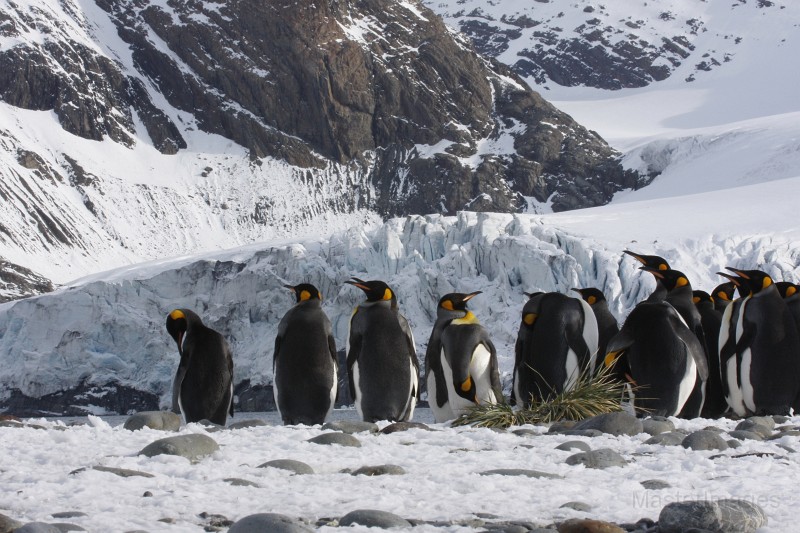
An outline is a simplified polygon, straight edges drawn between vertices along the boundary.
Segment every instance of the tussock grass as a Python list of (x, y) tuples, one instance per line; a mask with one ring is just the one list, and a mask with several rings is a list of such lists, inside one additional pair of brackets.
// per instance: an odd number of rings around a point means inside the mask
[(622, 410), (622, 400), (626, 385), (613, 377), (609, 368), (604, 367), (596, 374), (591, 376), (587, 369), (579, 376), (574, 387), (570, 390), (554, 395), (548, 400), (540, 401), (534, 400), (528, 408), (515, 408), (506, 402), (493, 404), (477, 405), (451, 422), (451, 426), (468, 426), (494, 428), (504, 428), (527, 424), (544, 424), (562, 420), (581, 420), (602, 414)]

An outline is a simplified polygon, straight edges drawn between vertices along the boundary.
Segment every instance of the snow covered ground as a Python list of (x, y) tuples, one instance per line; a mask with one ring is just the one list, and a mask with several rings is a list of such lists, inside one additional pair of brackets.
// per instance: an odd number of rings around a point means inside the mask
[[(305, 442), (323, 432), (319, 427), (264, 426), (207, 433), (219, 444), (221, 450), (194, 463), (184, 458), (165, 455), (149, 458), (137, 453), (149, 443), (174, 434), (145, 428), (134, 432), (123, 429), (118, 417), (110, 423), (90, 415), (83, 425), (65, 427), (61, 421), (31, 420), (46, 429), (0, 427), (0, 451), (3, 455), (0, 512), (20, 521), (69, 522), (91, 531), (200, 532), (207, 523), (200, 513), (219, 514), (233, 521), (254, 513), (274, 512), (311, 521), (340, 517), (355, 509), (378, 509), (409, 519), (450, 522), (446, 526), (418, 525), (412, 531), (474, 532), (487, 530), (485, 526), (463, 524), (480, 516), (485, 523), (521, 521), (543, 526), (573, 518), (593, 518), (628, 524), (646, 517), (656, 521), (663, 506), (674, 501), (736, 498), (758, 504), (768, 514), (769, 524), (758, 533), (781, 533), (794, 530), (800, 497), (795, 484), (800, 471), (800, 456), (784, 447), (800, 450), (800, 436), (786, 436), (770, 441), (744, 440), (739, 448), (722, 451), (695, 451), (676, 446), (644, 443), (651, 435), (579, 437), (546, 433), (546, 426), (526, 426), (527, 434), (429, 424), (434, 431), (416, 429), (390, 434), (355, 434), (363, 447), (328, 446)], [(626, 466), (597, 469), (569, 465), (564, 461), (579, 450), (565, 451), (554, 449), (563, 442), (581, 440), (595, 449), (614, 448), (629, 462)], [(298, 476), (276, 468), (257, 468), (265, 461), (290, 458), (310, 465), (316, 473)], [(341, 470), (388, 464), (398, 465), (407, 472), (401, 475), (354, 476)], [(692, 432), (712, 424), (724, 430), (732, 431), (735, 421), (673, 420), (677, 428)], [(514, 468), (533, 470), (561, 476), (553, 479), (479, 474), (489, 470)], [(91, 469), (94, 465), (149, 473), (154, 477), (124, 477)], [(567, 502), (582, 502), (592, 508), (586, 512), (560, 507)], [(670, 485), (666, 488), (646, 489), (640, 482), (657, 479)], [(364, 527), (337, 528), (323, 525), (318, 531), (369, 531)], [(200, 425), (191, 424), (182, 428), (180, 434), (206, 433)], [(231, 477), (252, 482), (254, 486), (232, 486)], [(85, 513), (71, 518), (53, 518), (52, 513)], [(355, 417), (354, 411), (341, 411), (337, 418)], [(417, 417), (428, 420), (424, 408)], [(786, 425), (800, 424), (797, 417)]]

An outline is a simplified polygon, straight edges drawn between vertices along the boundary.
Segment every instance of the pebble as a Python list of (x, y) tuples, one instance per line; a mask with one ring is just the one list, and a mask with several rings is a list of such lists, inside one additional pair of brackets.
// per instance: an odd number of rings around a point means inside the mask
[(673, 422), (667, 418), (662, 416), (654, 416), (642, 420), (643, 432), (652, 435), (656, 435), (673, 431), (675, 430), (675, 426)]
[(227, 426), (227, 429), (231, 430), (244, 429), (248, 428), (269, 426), (269, 424), (263, 420), (259, 419), (246, 419), (232, 423)]
[(376, 423), (357, 420), (342, 420), (338, 421), (328, 422), (322, 425), (322, 430), (338, 431), (343, 433), (352, 434), (365, 432), (372, 433), (379, 433), (379, 427)]
[(307, 442), (323, 445), (338, 445), (348, 447), (362, 447), (361, 442), (355, 437), (349, 434), (338, 432), (332, 432), (328, 433), (324, 433), (307, 440)]
[(602, 448), (596, 450), (574, 454), (566, 459), (566, 463), (570, 465), (576, 465), (583, 464), (586, 468), (603, 469), (611, 467), (627, 465), (627, 461), (617, 452), (608, 448)]
[(57, 519), (65, 519), (70, 518), (83, 517), (88, 516), (86, 513), (78, 511), (67, 511), (63, 512), (52, 513), (50, 516)]
[(567, 508), (582, 512), (588, 512), (592, 510), (592, 506), (586, 503), (578, 501), (570, 501), (559, 506), (559, 508)]
[(525, 428), (521, 428), (523, 429), (517, 429), (511, 432), (514, 434), (521, 437), (536, 436), (540, 435), (538, 434), (540, 433), (536, 431), (531, 429)]
[(563, 420), (561, 421), (557, 421), (551, 424), (548, 430), (548, 433), (560, 433), (566, 430), (571, 429), (578, 423), (575, 421)]
[(0, 513), (0, 533), (9, 533), (22, 526), (22, 523)]
[(260, 513), (247, 516), (233, 523), (227, 533), (261, 533), (265, 532), (276, 533), (305, 533), (313, 531), (313, 529), (308, 528), (299, 521), (285, 515), (273, 513)]
[(190, 460), (196, 460), (211, 454), (219, 450), (218, 444), (212, 439), (206, 435), (200, 434), (188, 434), (160, 439), (148, 445), (137, 454), (152, 457), (159, 455), (172, 455), (184, 457)]
[(24, 525), (14, 530), (13, 529), (14, 533), (62, 533), (62, 530), (54, 525), (46, 523), (40, 522), (32, 522)]
[(751, 417), (740, 422), (735, 428), (734, 430), (756, 432), (764, 438), (772, 436), (775, 425), (774, 420), (768, 417)]
[(257, 483), (247, 480), (239, 478), (225, 478), (222, 480), (234, 486), (240, 486), (257, 487), (261, 487)]
[(555, 449), (566, 451), (577, 450), (587, 452), (592, 450), (589, 444), (583, 441), (572, 440), (574, 441), (567, 441), (563, 443), (558, 445)]
[(670, 431), (672, 432), (660, 433), (646, 440), (644, 444), (659, 444), (665, 446), (676, 446), (681, 445), (686, 436), (685, 434), (675, 431)]
[[(399, 516), (388, 512), (377, 510), (354, 510), (341, 517), (339, 521), (340, 526), (347, 526), (360, 525), (368, 527), (386, 528), (401, 527), (407, 528), (411, 527), (411, 523)], [(233, 530), (228, 533), (236, 533)]]
[(599, 430), (595, 429), (568, 429), (560, 432), (561, 434), (571, 436), (596, 437), (602, 436), (603, 432)]
[(692, 528), (701, 530), (718, 531), (723, 531), (727, 533), (753, 533), (757, 529), (767, 524), (767, 517), (763, 510), (756, 504), (743, 500), (728, 499), (715, 501), (686, 501), (669, 503), (661, 510), (658, 521), (660, 533), (682, 533)]
[(717, 432), (706, 430), (699, 430), (685, 437), (685, 438), (680, 444), (685, 448), (697, 451), (710, 450), (725, 450), (729, 448), (727, 443)]
[(586, 519), (570, 519), (558, 525), (558, 533), (625, 533), (625, 530), (611, 523), (598, 520)]
[(623, 411), (606, 413), (583, 420), (574, 426), (571, 430), (597, 430), (603, 433), (618, 436), (624, 435), (631, 436), (636, 435), (643, 432), (643, 424), (641, 420), (630, 414)]
[(121, 477), (139, 477), (152, 478), (155, 476), (149, 473), (130, 469), (124, 469), (120, 468), (103, 466), (98, 465), (92, 467), (93, 470), (110, 473), (114, 474)]
[(124, 429), (133, 431), (145, 428), (167, 431), (179, 431), (181, 424), (181, 416), (171, 411), (144, 411), (136, 413), (128, 418), (123, 425)]
[(646, 480), (639, 483), (646, 489), (651, 490), (658, 490), (662, 489), (671, 488), (671, 484), (665, 481), (654, 479)]
[(478, 473), (481, 475), (485, 476), (490, 475), (513, 476), (520, 476), (532, 478), (557, 479), (563, 479), (563, 477), (559, 475), (540, 471), (523, 469), (494, 469)]
[(745, 430), (736, 430), (729, 432), (729, 436), (741, 440), (752, 440), (763, 441), (765, 437), (761, 434), (753, 431)]
[(386, 465), (366, 466), (361, 467), (350, 473), (354, 476), (361, 475), (369, 476), (392, 475), (402, 475), (407, 473), (401, 466), (388, 464)]
[(258, 466), (258, 468), (275, 468), (290, 471), (295, 474), (302, 475), (314, 474), (315, 472), (311, 466), (303, 462), (290, 459), (278, 459), (274, 460), (268, 461)]
[(405, 431), (412, 429), (420, 429), (428, 431), (433, 431), (430, 427), (423, 423), (417, 422), (395, 422), (383, 428), (380, 433), (384, 434), (388, 434)]

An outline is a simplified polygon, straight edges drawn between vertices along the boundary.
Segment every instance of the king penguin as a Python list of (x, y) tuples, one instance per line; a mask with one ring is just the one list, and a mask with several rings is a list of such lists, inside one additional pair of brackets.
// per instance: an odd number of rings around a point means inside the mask
[(176, 403), (186, 423), (197, 422), (205, 419), (219, 425), (225, 425), (228, 413), (233, 417), (233, 362), (231, 349), (225, 338), (218, 332), (205, 326), (197, 314), (187, 309), (175, 309), (166, 318), (166, 328), (171, 337), (176, 341), (181, 359), (173, 384), (173, 410)]
[(694, 405), (691, 409), (686, 407), (690, 398), (696, 389), (698, 380), (707, 380), (707, 373), (701, 374), (697, 362), (706, 359), (699, 341), (673, 306), (666, 301), (656, 302), (645, 301), (638, 304), (631, 312), (617, 335), (609, 342), (604, 360), (605, 367), (611, 367), (612, 371), (633, 386), (632, 403), (638, 416), (658, 415), (694, 418), (700, 415), (702, 405)]
[(610, 339), (619, 332), (619, 326), (617, 320), (611, 312), (603, 292), (596, 288), (573, 288), (572, 290), (578, 292), (583, 300), (590, 306), (596, 318), (598, 330), (598, 349), (595, 358), (595, 369), (597, 370), (602, 367), (602, 358), (606, 352), (606, 348)]
[(284, 316), (279, 324), (275, 343), (273, 359), (273, 389), (275, 401), (283, 423), (287, 425), (304, 424), (309, 425), (322, 424), (332, 411), (338, 391), (338, 365), (336, 348), (331, 323), (321, 306), (322, 295), (314, 285), (304, 283), (296, 286), (286, 285), (295, 295), (296, 303)]
[[(625, 249), (623, 252), (640, 262), (644, 268), (659, 271), (666, 271), (670, 270), (670, 265), (665, 259), (659, 256), (639, 254)], [(645, 301), (662, 301), (666, 296), (667, 291), (657, 276), (656, 279), (656, 288)]]
[(692, 299), (695, 306), (700, 314), (706, 343), (709, 375), (706, 385), (706, 394), (701, 415), (705, 418), (717, 418), (723, 415), (728, 408), (721, 380), (718, 340), (722, 317), (722, 313), (715, 308), (714, 301), (710, 294), (701, 290), (694, 290)]
[(356, 308), (350, 320), (347, 351), (347, 363), (350, 388), (358, 412), (362, 420), (373, 422), (380, 420), (407, 421), (412, 419), (418, 393), (419, 368), (413, 335), (405, 317), (399, 313), (396, 294), (384, 281), (366, 281), (355, 278), (345, 282), (361, 289), (368, 298)]
[(684, 407), (689, 413), (700, 412), (705, 400), (705, 391), (709, 365), (708, 361), (709, 355), (702, 323), (702, 317), (693, 302), (693, 289), (686, 275), (680, 271), (671, 269), (661, 270), (646, 266), (640, 268), (654, 275), (665, 291), (664, 301), (672, 305), (698, 340), (703, 349), (702, 356), (696, 359), (698, 374), (705, 377), (697, 379), (695, 388)]
[(722, 377), (728, 392), (727, 398), (733, 410), (741, 416), (756, 415), (785, 415), (800, 409), (800, 334), (790, 311), (770, 276), (760, 270), (743, 270), (727, 267), (735, 276), (719, 273), (735, 282), (749, 294), (739, 300), (740, 304), (734, 309), (735, 301), (724, 313), (719, 340)]
[(472, 293), (450, 293), (440, 299), (437, 306), (437, 318), (430, 337), (426, 353), (425, 370), (429, 404), (436, 421), (440, 423), (456, 418), (473, 406), (495, 403), (502, 399), (502, 389), (500, 383), (496, 350), (486, 330), (471, 311), (467, 310), (467, 302), (481, 292), (477, 291)]
[(785, 281), (775, 283), (779, 293), (786, 303), (794, 319), (799, 331), (800, 331), (800, 286), (791, 282)]
[(555, 292), (531, 294), (522, 311), (522, 317), (515, 346), (515, 355), (513, 391), (515, 403), (527, 407), (534, 401), (545, 400), (574, 387), (583, 372), (593, 373), (598, 343), (598, 328), (594, 313), (587, 302), (579, 298), (574, 298)]

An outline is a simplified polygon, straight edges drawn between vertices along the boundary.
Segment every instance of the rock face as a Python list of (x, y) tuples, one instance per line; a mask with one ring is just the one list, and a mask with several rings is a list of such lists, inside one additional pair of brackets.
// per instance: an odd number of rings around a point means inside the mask
[[(259, 3), (255, 1), (161, 3), (97, 0), (94, 6), (10, 4), (0, 9), (0, 35), (18, 44), (0, 50), (0, 97), (14, 113), (50, 110), (58, 121), (52, 125), (88, 141), (110, 140), (125, 148), (108, 150), (95, 143), (77, 143), (75, 150), (50, 145), (11, 123), (24, 119), (13, 117), (0, 130), (0, 197), (12, 207), (0, 213), (1, 244), (11, 250), (65, 258), (77, 249), (88, 264), (102, 251), (114, 250), (118, 264), (208, 247), (208, 234), (221, 225), (242, 244), (272, 234), (291, 231), (320, 217), (368, 211), (382, 216), (454, 212), (460, 210), (516, 212), (539, 202), (556, 211), (605, 204), (617, 190), (643, 185), (638, 175), (622, 169), (617, 154), (603, 140), (545, 101), (508, 68), (480, 57), (433, 13), (419, 4), (386, 0)], [(122, 165), (140, 163), (142, 147), (150, 147), (147, 164), (127, 177)], [(177, 245), (172, 235), (193, 227)], [(100, 42), (98, 36), (117, 33), (110, 42)], [(121, 217), (120, 208), (142, 206)], [(130, 219), (143, 224), (132, 233)]]
[(0, 257), (0, 303), (9, 301), (24, 297), (46, 293), (52, 291), (54, 287), (53, 283), (49, 280), (28, 269), (4, 260)]

